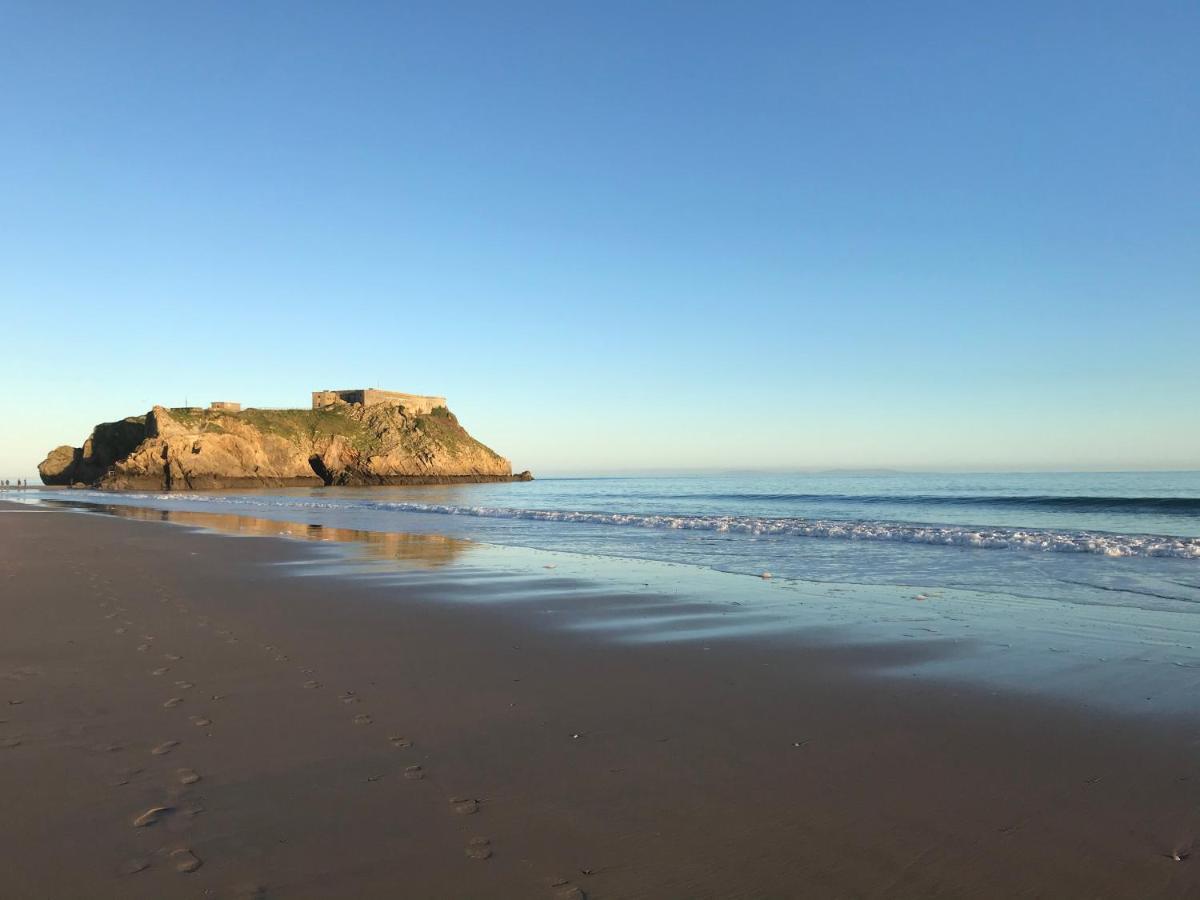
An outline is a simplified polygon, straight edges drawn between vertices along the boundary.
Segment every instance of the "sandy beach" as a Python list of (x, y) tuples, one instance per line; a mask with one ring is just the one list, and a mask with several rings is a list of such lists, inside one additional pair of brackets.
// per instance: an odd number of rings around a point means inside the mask
[(1135, 716), (924, 678), (880, 674), (878, 666), (945, 653), (936, 641), (862, 645), (843, 631), (710, 642), (622, 644), (546, 626), (556, 610), (574, 604), (603, 609), (615, 599), (604, 585), (539, 570), (495, 572), (456, 559), (453, 547), (423, 538), (403, 584), (283, 568), (320, 559), (319, 546), (277, 537), (240, 538), (174, 527), (0, 502), (0, 896), (7, 898), (318, 897), (425, 898), (1102, 897), (1179, 898), (1200, 896), (1200, 859), (1189, 857), (1200, 830), (1200, 722), (1182, 715)]

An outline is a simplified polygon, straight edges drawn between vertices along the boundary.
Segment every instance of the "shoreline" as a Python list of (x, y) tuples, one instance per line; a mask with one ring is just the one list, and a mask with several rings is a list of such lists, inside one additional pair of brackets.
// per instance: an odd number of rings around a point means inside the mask
[(277, 488), (354, 488), (451, 485), (464, 484), (521, 483), (535, 480), (533, 474), (528, 470), (508, 475), (443, 475), (379, 476), (371, 480), (324, 481), (320, 476), (289, 478), (220, 478), (206, 476), (193, 479), (184, 479), (184, 486), (175, 486), (172, 479), (164, 482), (162, 478), (149, 478), (141, 479), (124, 477), (110, 483), (103, 482), (47, 483), (17, 487), (5, 487), (4, 490), (89, 490), (119, 495), (124, 492), (148, 490), (166, 493), (179, 492), (201, 492), (248, 491)]
[[(107, 517), (51, 512), (0, 502), (3, 615), (0, 738), (6, 803), (0, 818), (8, 896), (246, 896), (315, 897), (332, 895), (498, 897), (1010, 896), (1034, 892), (1068, 897), (1189, 896), (1200, 887), (1195, 861), (1175, 861), (1200, 835), (1193, 718), (1131, 716), (933, 678), (877, 674), (883, 665), (936, 661), (950, 650), (942, 640), (856, 643), (826, 632), (673, 643), (622, 643), (547, 625), (585, 607), (601, 617), (680, 615), (697, 603), (686, 595), (649, 594), (550, 570), (498, 571), (468, 549), (418, 536), (399, 574), (349, 578), (331, 570), (321, 546), (269, 536), (254, 541)], [(174, 807), (158, 825), (133, 829), (130, 819), (154, 804)], [(203, 864), (193, 873), (175, 872), (170, 850), (190, 850)], [(181, 786), (177, 769), (194, 769), (201, 781)], [(167, 739), (182, 741), (163, 757), (149, 753)]]

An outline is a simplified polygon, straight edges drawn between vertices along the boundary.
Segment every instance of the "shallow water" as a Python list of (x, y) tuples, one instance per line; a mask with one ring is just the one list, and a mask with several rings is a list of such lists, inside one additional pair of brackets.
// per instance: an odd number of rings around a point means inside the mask
[[(1084, 604), (1126, 606), (1187, 612), (1200, 609), (1200, 472), (961, 475), (752, 475), (547, 479), (529, 483), (375, 488), (284, 489), (219, 493), (124, 493), (121, 503), (163, 509), (216, 511), (378, 532), (433, 533), (492, 543), (582, 553), (678, 562), (744, 574), (763, 573), (814, 581), (969, 589)], [(114, 495), (72, 490), (73, 500), (108, 502)]]
[[(1172, 495), (1164, 475), (1063, 477), (1057, 494), (1047, 493), (1047, 475), (1031, 479), (1021, 494), (1017, 476), (992, 476), (955, 495), (946, 481), (905, 476), (921, 491), (901, 492), (898, 479), (808, 479), (789, 494), (737, 479), (605, 479), (444, 487), (262, 491), (215, 494), (108, 494), (54, 491), (38, 495), (50, 502), (148, 520), (163, 520), (236, 534), (299, 538), (322, 543), (323, 551), (309, 563), (287, 566), (288, 574), (340, 574), (390, 584), (416, 578), (445, 602), (483, 602), (520, 607), (546, 626), (606, 641), (690, 644), (702, 649), (720, 640), (833, 640), (871, 645), (909, 643), (913, 654), (881, 654), (879, 670), (899, 676), (943, 676), (1143, 713), (1195, 713), (1200, 679), (1200, 557), (1127, 555), (1016, 544), (983, 546), (767, 531), (691, 528), (659, 522), (663, 517), (729, 515), (777, 520), (780, 507), (908, 510), (911, 517), (951, 508), (994, 529), (1024, 527), (1078, 536), (1126, 521), (1141, 530), (1101, 532), (1117, 542), (1188, 520), (1194, 475), (1183, 477)], [(1071, 516), (1072, 529), (1056, 528), (1048, 517)], [(638, 512), (614, 512), (622, 503)], [(830, 488), (814, 498), (813, 486)]]

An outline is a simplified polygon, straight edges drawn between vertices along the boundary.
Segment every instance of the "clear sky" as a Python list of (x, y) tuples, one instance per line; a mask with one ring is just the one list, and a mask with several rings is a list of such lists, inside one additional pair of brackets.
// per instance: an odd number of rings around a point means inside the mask
[(68, 3), (9, 0), (0, 6), (0, 379), (6, 400), (0, 442), (0, 475), (29, 475), (50, 446), (82, 442), (92, 424), (166, 405), (233, 399), (249, 405), (305, 405), (312, 388), (370, 385), (446, 395), (466, 426), (521, 467), (545, 473), (659, 467), (1200, 468), (1200, 7), (1195, 3), (643, 3)]

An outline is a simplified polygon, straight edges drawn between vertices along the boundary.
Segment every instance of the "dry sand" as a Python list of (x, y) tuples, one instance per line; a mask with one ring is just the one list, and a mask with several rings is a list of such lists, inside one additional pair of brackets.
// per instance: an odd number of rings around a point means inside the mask
[[(237, 539), (162, 525), (0, 505), (0, 898), (322, 897), (465, 898), (1200, 897), (1200, 859), (1187, 857), (1200, 833), (1200, 728), (1195, 720), (1121, 716), (872, 671), (880, 657), (939, 652), (934, 645), (885, 647), (779, 637), (696, 644), (625, 645), (553, 631), (519, 603), (438, 602), (446, 587), (483, 601), (498, 584), (474, 570), (456, 582), (452, 564), (403, 588), (329, 576), (283, 577), (269, 562), (312, 557), (312, 546), (280, 539)], [(507, 595), (538, 591), (544, 572), (503, 578)], [(594, 585), (578, 585), (578, 597), (596, 601)]]

